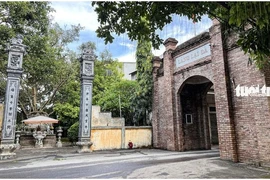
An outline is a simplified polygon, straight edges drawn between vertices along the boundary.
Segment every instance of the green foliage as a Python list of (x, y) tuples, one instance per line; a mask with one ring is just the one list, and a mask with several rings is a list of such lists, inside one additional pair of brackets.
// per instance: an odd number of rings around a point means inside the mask
[[(134, 94), (130, 92), (134, 92), (137, 86), (137, 84), (135, 81), (127, 80), (122, 79), (121, 81), (115, 82), (108, 87), (106, 89), (102, 94), (102, 95), (98, 102), (98, 105), (100, 105), (103, 111), (108, 111), (112, 112), (113, 116), (116, 117), (120, 117), (120, 105), (121, 103), (121, 113), (123, 118), (124, 116), (126, 125), (131, 125), (133, 121), (133, 111), (132, 104), (131, 104)], [(120, 104), (119, 103), (120, 100)]]
[(6, 44), (11, 39), (17, 35), (15, 34), (20, 34), (24, 36), (23, 43), (27, 45), (27, 49), (28, 55), (24, 59), (24, 64), (31, 60), (29, 57), (33, 57), (34, 61), (41, 59), (47, 56), (50, 58), (50, 54), (45, 54), (43, 53), (45, 49), (48, 49), (45, 43), (48, 39), (49, 13), (53, 11), (48, 2), (22, 2), (18, 1), (14, 2), (4, 1), (0, 3), (0, 65), (0, 97), (4, 97), (6, 84), (4, 80), (6, 76), (7, 57), (7, 53), (5, 52)]
[(73, 143), (78, 141), (79, 126), (79, 122), (78, 121), (76, 122), (71, 126), (70, 127), (68, 130), (67, 134), (69, 141)]
[(218, 5), (216, 3), (204, 2), (164, 2), (142, 1), (115, 1), (99, 2), (97, 1), (92, 3), (98, 15), (98, 20), (100, 23), (100, 25), (96, 31), (99, 38), (100, 37), (105, 38), (105, 43), (112, 42), (114, 38), (112, 34), (120, 35), (127, 32), (128, 36), (131, 40), (138, 40), (143, 38), (147, 41), (151, 41), (153, 46), (157, 49), (163, 40), (155, 33), (155, 30), (163, 28), (166, 24), (172, 23), (172, 14), (185, 15), (190, 18), (194, 15), (196, 15), (194, 19), (196, 20), (200, 20), (202, 15), (211, 10)]
[(132, 1), (108, 2), (93, 2), (92, 5), (97, 13), (100, 25), (96, 31), (98, 36), (105, 39), (105, 43), (112, 42), (114, 38), (113, 34), (119, 35), (126, 32), (131, 40), (138, 40), (143, 38), (147, 41), (151, 41), (154, 48), (158, 49), (163, 40), (156, 33), (157, 29), (163, 29), (165, 25), (170, 23), (172, 20), (171, 15), (174, 14), (187, 17), (195, 21), (199, 21), (204, 14), (208, 14), (211, 18), (215, 18), (220, 21), (227, 32), (236, 32), (239, 36), (238, 45), (243, 49), (245, 53), (248, 53), (255, 62), (259, 68), (268, 67), (270, 54), (270, 30), (269, 26), (270, 20), (270, 2), (249, 1), (237, 2), (232, 1), (228, 2), (170, 2)]
[(255, 62), (260, 69), (267, 68), (269, 67), (270, 63), (269, 59), (270, 55), (270, 31), (269, 27), (270, 19), (269, 21), (270, 13), (270, 2), (231, 2), (227, 4), (227, 11), (230, 15), (228, 25), (229, 23), (229, 30), (235, 30), (239, 35), (239, 39), (237, 43), (241, 46), (245, 53), (248, 53)]
[(0, 4), (0, 22), (1, 20), (0, 27), (0, 45), (5, 46), (6, 42), (19, 33), (26, 37), (24, 39), (31, 39), (31, 35), (35, 34), (43, 38), (44, 35), (46, 35), (49, 22), (49, 13), (53, 11), (51, 7), (49, 6), (50, 2), (31, 2), (23, 1), (25, 2), (15, 1), (11, 2), (7, 1), (6, 2), (2, 1)]
[[(76, 58), (72, 58), (71, 61), (74, 73), (72, 77), (59, 91), (56, 96), (57, 101), (54, 106), (54, 110), (59, 119), (63, 125), (64, 126), (69, 127), (74, 123), (79, 121), (80, 105), (80, 78), (79, 80), (80, 74), (80, 66), (79, 62)], [(82, 44), (78, 47), (78, 48), (81, 53), (84, 48), (90, 48), (94, 50), (96, 49), (95, 44), (96, 43), (91, 42), (87, 42)]]
[(43, 52), (36, 56), (30, 52), (25, 58), (23, 66), (25, 72), (22, 81), (21, 86), (23, 87), (20, 93), (20, 97), (19, 104), (26, 116), (39, 113), (52, 114), (53, 112), (53, 108), (47, 108), (53, 106), (54, 102), (57, 101), (56, 98), (57, 93), (61, 90), (61, 88), (70, 82), (76, 80), (78, 73), (79, 69), (79, 65), (76, 59), (76, 54), (73, 52), (66, 49), (67, 44), (73, 41), (79, 36), (79, 32), (80, 26), (72, 26), (67, 32), (60, 28), (58, 24), (54, 24), (49, 30), (48, 39), (43, 43), (44, 45)]
[(103, 93), (113, 84), (116, 82), (120, 82), (124, 75), (121, 70), (122, 68), (122, 63), (118, 62), (117, 60), (113, 60), (110, 54), (105, 50), (101, 55), (102, 60), (99, 60), (95, 61), (95, 68), (94, 66), (95, 77), (93, 83), (94, 84), (93, 89), (93, 104), (98, 104), (98, 101), (103, 97)]
[[(76, 79), (78, 72), (75, 53), (67, 49), (68, 44), (78, 39), (79, 31), (83, 28), (79, 25), (73, 25), (68, 29), (63, 29), (57, 24), (50, 24), (49, 13), (53, 11), (48, 2), (0, 2), (0, 18), (1, 22), (0, 27), (0, 45), (4, 45), (10, 39), (19, 33), (24, 36), (23, 42), (28, 48), (27, 53), (24, 57), (23, 67), (24, 71), (22, 78), (19, 101), (19, 105), (25, 118), (36, 114), (49, 115), (53, 113), (53, 106), (57, 99), (59, 92), (63, 86)], [(6, 74), (7, 52), (1, 53), (0, 58), (4, 61), (0, 61), (0, 78), (5, 78)], [(0, 83), (0, 89), (1, 97), (4, 97), (6, 83)]]
[(79, 120), (80, 104), (80, 82), (76, 81), (71, 81), (59, 92), (58, 97), (59, 100), (57, 102), (54, 106), (54, 110), (57, 115), (59, 120), (61, 121), (63, 125), (69, 127), (77, 121)]
[(151, 42), (143, 40), (138, 40), (138, 43), (136, 53), (136, 61), (137, 77), (136, 81), (138, 82), (138, 85), (136, 89), (135, 94), (132, 105), (133, 106), (135, 110), (135, 114), (134, 119), (135, 119), (137, 124), (140, 125), (148, 125), (147, 120), (149, 123), (149, 114), (152, 110), (152, 90), (153, 86), (152, 75), (152, 65), (151, 61), (153, 56), (151, 52)]

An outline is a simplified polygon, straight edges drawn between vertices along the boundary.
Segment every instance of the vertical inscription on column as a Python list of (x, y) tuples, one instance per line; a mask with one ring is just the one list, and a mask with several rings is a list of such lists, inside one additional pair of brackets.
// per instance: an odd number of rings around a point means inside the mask
[(89, 128), (90, 129), (89, 125), (90, 127), (91, 105), (91, 90), (92, 86), (91, 84), (89, 85), (84, 85), (84, 107), (83, 105), (85, 112), (84, 110), (83, 119), (83, 136), (89, 137), (90, 136), (89, 132), (90, 132)]
[(17, 98), (17, 95), (18, 81), (14, 80), (12, 81), (8, 81), (8, 89), (7, 87), (9, 94), (8, 92), (5, 110), (6, 111), (5, 116), (6, 121), (5, 124), (4, 138), (11, 139), (9, 138), (13, 138), (12, 134), (14, 133), (13, 130), (13, 124), (15, 120), (14, 121), (16, 111), (16, 107), (14, 106)]

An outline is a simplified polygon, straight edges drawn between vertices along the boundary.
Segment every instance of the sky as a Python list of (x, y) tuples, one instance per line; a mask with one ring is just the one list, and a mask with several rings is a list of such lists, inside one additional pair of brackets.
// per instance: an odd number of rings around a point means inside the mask
[[(126, 33), (120, 36), (116, 36), (113, 42), (106, 45), (104, 39), (98, 38), (95, 32), (99, 25), (97, 18), (97, 14), (95, 13), (90, 1), (52, 1), (51, 5), (55, 11), (51, 14), (53, 17), (53, 21), (57, 22), (63, 29), (66, 25), (67, 29), (71, 25), (77, 25), (79, 24), (84, 27), (80, 34), (79, 40), (68, 45), (69, 48), (75, 51), (77, 51), (78, 46), (85, 42), (91, 41), (95, 43), (97, 48), (96, 55), (98, 55), (106, 49), (111, 53), (114, 59), (117, 59), (121, 62), (136, 62), (135, 56), (137, 41), (130, 41)], [(174, 14), (172, 23), (165, 26), (162, 31), (156, 31), (164, 41), (165, 40), (170, 37), (174, 38), (178, 41), (178, 45), (199, 34), (209, 29), (212, 24), (212, 22), (207, 16), (203, 16), (202, 21), (195, 24), (190, 20), (186, 17), (181, 17)], [(155, 56), (159, 56), (163, 54), (165, 48), (162, 44), (159, 50), (152, 49), (152, 51)]]

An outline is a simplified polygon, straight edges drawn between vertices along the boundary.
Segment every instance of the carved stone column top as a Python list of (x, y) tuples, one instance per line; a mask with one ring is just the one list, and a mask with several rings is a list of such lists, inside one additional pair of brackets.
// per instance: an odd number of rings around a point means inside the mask
[(94, 53), (92, 49), (90, 48), (88, 49), (84, 49), (82, 54), (80, 58), (79, 59), (81, 66), (80, 75), (81, 73), (81, 78), (86, 78), (87, 76), (89, 77), (94, 76), (94, 62), (97, 57)]
[(90, 48), (84, 48), (82, 53), (81, 58), (79, 58), (80, 61), (87, 60), (94, 61), (97, 57), (94, 53), (92, 49)]
[(20, 52), (24, 54), (26, 53), (27, 46), (23, 44), (22, 45), (23, 37), (22, 35), (17, 35), (16, 37), (11, 39), (10, 41), (11, 42), (7, 44), (7, 48), (6, 49), (9, 53), (9, 51)]
[(19, 35), (15, 38), (11, 39), (10, 44), (7, 45), (7, 49), (5, 49), (9, 52), (8, 63), (8, 69), (10, 73), (11, 71), (12, 70), (17, 70), (21, 72), (22, 72), (23, 55), (26, 53), (26, 47), (23, 43), (22, 45), (22, 36)]

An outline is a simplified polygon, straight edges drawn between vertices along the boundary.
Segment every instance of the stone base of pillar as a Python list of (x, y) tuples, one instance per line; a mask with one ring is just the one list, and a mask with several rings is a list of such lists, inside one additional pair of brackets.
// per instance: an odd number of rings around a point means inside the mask
[(36, 148), (43, 148), (43, 144), (37, 144), (36, 142), (35, 147)]
[(21, 145), (20, 144), (16, 144), (16, 149), (20, 149), (21, 147)]
[(13, 152), (16, 150), (17, 146), (16, 144), (3, 144), (1, 145), (0, 146), (0, 160), (11, 159), (16, 157), (16, 153)]
[(62, 148), (62, 142), (58, 141), (56, 144), (56, 147), (60, 148), (61, 146)]
[(93, 151), (90, 149), (90, 148), (93, 143), (89, 141), (90, 142), (84, 141), (86, 142), (77, 142), (76, 145), (80, 148), (76, 151), (79, 153), (88, 153)]

